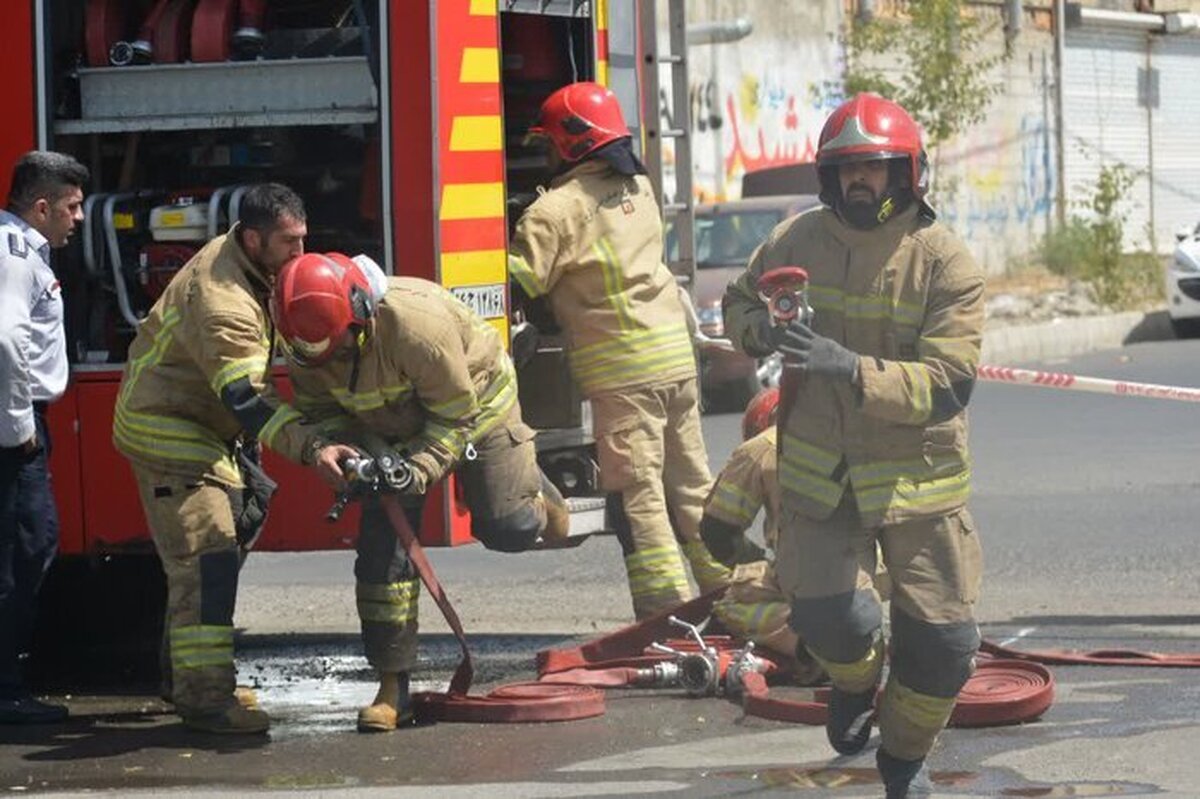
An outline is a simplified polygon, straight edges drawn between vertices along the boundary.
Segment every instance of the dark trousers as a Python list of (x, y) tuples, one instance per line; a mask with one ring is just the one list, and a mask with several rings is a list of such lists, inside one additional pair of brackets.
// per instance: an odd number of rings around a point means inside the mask
[(57, 550), (59, 524), (48, 465), (50, 442), (43, 408), (39, 407), (36, 417), (37, 436), (41, 446), (34, 454), (26, 454), (19, 448), (0, 448), (0, 698), (18, 696), (23, 690), (19, 659), (30, 645), (36, 608), (37, 592)]

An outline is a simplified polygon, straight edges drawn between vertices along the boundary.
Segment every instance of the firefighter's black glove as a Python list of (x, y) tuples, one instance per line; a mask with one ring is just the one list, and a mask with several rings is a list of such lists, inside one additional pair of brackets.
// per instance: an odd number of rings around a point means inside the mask
[(817, 334), (800, 320), (793, 320), (784, 329), (778, 348), (784, 355), (788, 365), (805, 373), (818, 374), (856, 384), (859, 376), (859, 356), (832, 339)]
[(700, 531), (701, 537), (706, 547), (715, 560), (729, 569), (739, 564), (765, 559), (765, 551), (747, 538), (744, 531), (737, 527), (706, 514), (701, 520)]

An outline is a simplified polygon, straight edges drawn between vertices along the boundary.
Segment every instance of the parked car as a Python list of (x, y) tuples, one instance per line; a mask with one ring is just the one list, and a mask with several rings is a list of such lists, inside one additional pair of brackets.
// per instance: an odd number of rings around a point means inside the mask
[(1166, 270), (1166, 294), (1170, 321), (1175, 334), (1180, 338), (1200, 335), (1200, 222), (1193, 228), (1183, 228), (1176, 235), (1178, 243), (1171, 261)]
[[(696, 282), (692, 294), (701, 330), (708, 337), (721, 338), (726, 336), (721, 304), (726, 285), (742, 273), (755, 249), (782, 220), (820, 204), (817, 196), (808, 194), (757, 197), (696, 206), (695, 214), (696, 256)], [(701, 352), (701, 387), (707, 407), (724, 410), (741, 410), (760, 387), (756, 360), (739, 352), (710, 348)], [(668, 256), (674, 259), (677, 243), (669, 230), (667, 237)]]

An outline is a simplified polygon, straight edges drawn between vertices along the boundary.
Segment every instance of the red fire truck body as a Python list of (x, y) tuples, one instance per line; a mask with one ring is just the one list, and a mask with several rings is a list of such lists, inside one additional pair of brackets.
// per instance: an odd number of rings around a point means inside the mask
[[(325, 2), (234, 0), (33, 0), (8, 7), (0, 65), (5, 84), (5, 124), (0, 127), (0, 196), (7, 196), (8, 167), (22, 152), (39, 147), (70, 152), (93, 170), (86, 219), (69, 247), (55, 253), (55, 268), (63, 278), (73, 365), (69, 392), (51, 408), (53, 479), (61, 516), (60, 557), (148, 551), (148, 532), (129, 468), (111, 444), (113, 408), (127, 347), (140, 319), (170, 276), (204, 240), (229, 228), (241, 187), (264, 179), (288, 183), (306, 199), (309, 218), (308, 250), (366, 252), (393, 273), (441, 281), (509, 339), (506, 204), (516, 194), (533, 192), (545, 163), (521, 139), (542, 97), (573, 80), (617, 78), (619, 95), (632, 122), (641, 116), (636, 54), (637, 0), (332, 0)], [(521, 392), (527, 420), (540, 430), (539, 457), (569, 495), (597, 497), (586, 418), (561, 361), (533, 359), (538, 393)], [(358, 519), (351, 511), (336, 525), (323, 521), (332, 497), (311, 472), (267, 453), (267, 469), (281, 483), (259, 550), (292, 551), (351, 548)], [(420, 537), (428, 545), (454, 545), (472, 540), (453, 478), (432, 491)], [(574, 521), (589, 530), (602, 527), (603, 501), (594, 499)], [(608, 68), (613, 45), (625, 54), (621, 76)], [(563, 389), (547, 399), (546, 375)], [(276, 370), (281, 393), (288, 394), (282, 367)], [(245, 37), (247, 24), (261, 35)]]

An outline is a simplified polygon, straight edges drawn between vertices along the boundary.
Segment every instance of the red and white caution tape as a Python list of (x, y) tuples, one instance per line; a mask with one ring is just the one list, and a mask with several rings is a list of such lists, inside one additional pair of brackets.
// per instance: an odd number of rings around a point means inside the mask
[(1193, 402), (1200, 402), (1200, 389), (1195, 388), (1132, 382), (1016, 368), (981, 365), (978, 369), (978, 379), (986, 381), (1037, 386), (1057, 389)]

